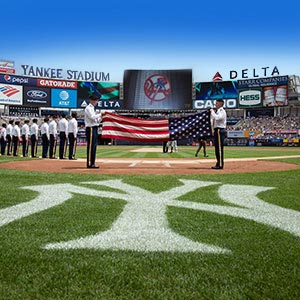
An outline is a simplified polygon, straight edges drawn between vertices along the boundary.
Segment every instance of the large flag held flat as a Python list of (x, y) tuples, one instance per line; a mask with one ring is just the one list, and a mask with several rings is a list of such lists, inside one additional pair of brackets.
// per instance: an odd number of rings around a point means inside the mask
[(125, 140), (131, 140), (147, 142), (156, 142), (189, 138), (197, 139), (200, 138), (208, 138), (212, 135), (210, 119), (210, 111), (204, 111), (204, 112), (178, 118), (174, 118), (155, 120), (147, 120), (139, 118), (128, 117), (112, 113), (107, 112), (103, 117), (102, 138), (109, 138)]

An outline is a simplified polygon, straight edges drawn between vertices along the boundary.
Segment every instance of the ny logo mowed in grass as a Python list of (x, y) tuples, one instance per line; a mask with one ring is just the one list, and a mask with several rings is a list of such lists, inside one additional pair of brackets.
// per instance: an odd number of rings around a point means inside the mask
[(231, 253), (230, 249), (226, 249), (213, 245), (193, 241), (173, 231), (168, 225), (166, 213), (167, 207), (176, 207), (204, 211), (246, 219), (281, 229), (299, 237), (300, 233), (300, 212), (267, 203), (258, 198), (258, 193), (274, 189), (270, 187), (243, 185), (224, 184), (218, 187), (218, 194), (221, 200), (228, 204), (232, 204), (235, 206), (223, 205), (217, 205), (188, 201), (175, 200), (181, 196), (197, 189), (213, 185), (217, 185), (221, 183), (193, 180), (179, 180), (183, 185), (158, 193), (153, 193), (136, 186), (130, 185), (116, 179), (92, 182), (85, 182), (83, 184), (103, 186), (115, 189), (115, 191), (104, 191), (68, 184), (43, 185), (23, 187), (23, 189), (28, 189), (40, 193), (37, 197), (31, 201), (6, 208), (0, 210), (0, 227), (14, 221), (61, 204), (73, 197), (73, 193), (113, 199), (121, 199), (127, 202), (122, 212), (115, 221), (110, 229), (96, 234), (64, 242), (46, 244), (42, 248), (49, 249), (95, 249), (128, 250), (148, 252), (162, 251), (173, 252)]

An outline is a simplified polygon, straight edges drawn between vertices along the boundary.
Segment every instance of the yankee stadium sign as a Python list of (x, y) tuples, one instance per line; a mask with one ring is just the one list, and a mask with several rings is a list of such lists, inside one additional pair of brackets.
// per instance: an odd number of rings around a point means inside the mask
[(81, 81), (94, 81), (98, 82), (103, 81), (109, 81), (110, 79), (110, 74), (104, 72), (84, 71), (66, 70), (54, 68), (38, 67), (27, 65), (21, 65), (22, 70), (24, 76), (30, 76), (47, 78), (58, 79), (63, 79)]

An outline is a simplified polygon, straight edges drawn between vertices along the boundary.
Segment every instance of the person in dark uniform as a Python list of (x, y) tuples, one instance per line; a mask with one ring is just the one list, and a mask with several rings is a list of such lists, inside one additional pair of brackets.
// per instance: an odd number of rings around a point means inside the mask
[(1, 151), (1, 155), (5, 155), (6, 144), (7, 142), (6, 137), (7, 133), (6, 132), (6, 128), (7, 126), (5, 122), (4, 124), (3, 122), (2, 127), (0, 131), (0, 137)]
[(216, 108), (210, 110), (211, 114), (211, 118), (212, 126), (214, 130), (214, 142), (216, 161), (217, 159), (216, 165), (211, 168), (214, 169), (223, 169), (224, 167), (224, 144), (226, 136), (226, 128), (227, 116), (226, 112), (223, 107), (224, 103), (224, 99), (220, 99), (216, 100)]
[(163, 141), (163, 153), (168, 153), (168, 141)]
[(30, 120), (26, 119), (21, 129), (22, 139), (22, 151), (23, 157), (28, 157), (29, 138), (30, 137), (29, 122), (29, 121)]
[(95, 164), (96, 156), (96, 151), (98, 140), (98, 127), (100, 122), (102, 118), (102, 116), (101, 112), (98, 114), (95, 113), (95, 105), (96, 107), (100, 98), (98, 95), (94, 94), (89, 97), (90, 101), (89, 105), (85, 108), (85, 123), (86, 129), (87, 151), (87, 168), (98, 168), (100, 167)]
[(63, 115), (62, 113), (61, 118), (58, 123), (58, 128), (60, 141), (59, 148), (59, 159), (66, 159), (67, 140), (68, 134), (68, 122), (64, 113)]
[(49, 118), (45, 117), (47, 118), (44, 118), (44, 122), (41, 126), (41, 130), (42, 144), (42, 158), (47, 158), (49, 145), (50, 136), (49, 133), (49, 126), (48, 121), (49, 123)]
[(53, 115), (52, 120), (49, 124), (49, 134), (50, 138), (49, 143), (49, 158), (51, 159), (55, 159), (57, 138), (57, 121), (58, 117), (57, 115)]
[(31, 149), (31, 157), (33, 158), (37, 157), (37, 153), (38, 135), (38, 127), (37, 122), (39, 121), (35, 118), (31, 121), (33, 122), (30, 127), (30, 131)]
[(198, 141), (198, 148), (195, 154), (195, 158), (196, 156), (197, 158), (198, 154), (203, 147), (203, 151), (204, 157), (208, 157), (208, 155), (206, 153), (206, 143), (205, 139), (201, 138), (199, 138)]
[(12, 139), (12, 135), (14, 120), (9, 120), (9, 124), (7, 126), (6, 135), (7, 133), (6, 137), (7, 143), (7, 154), (8, 156), (12, 155), (12, 145), (13, 147)]
[(15, 124), (12, 131), (13, 150), (13, 156), (19, 156), (19, 147), (21, 139), (21, 131), (19, 126), (20, 122), (21, 121), (15, 121)]
[(78, 123), (76, 117), (77, 119), (77, 113), (72, 111), (71, 118), (68, 123), (68, 131), (69, 149), (69, 154), (68, 156), (69, 160), (76, 160), (75, 154), (76, 154), (77, 135), (78, 131)]

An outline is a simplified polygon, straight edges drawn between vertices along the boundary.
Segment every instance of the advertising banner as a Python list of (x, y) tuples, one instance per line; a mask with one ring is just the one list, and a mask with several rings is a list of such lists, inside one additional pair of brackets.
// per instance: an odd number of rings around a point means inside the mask
[(125, 70), (124, 75), (124, 109), (166, 110), (187, 110), (192, 108), (192, 69), (186, 69), (184, 70)]
[(0, 66), (0, 73), (14, 74), (15, 73), (15, 69), (7, 68), (1, 68)]
[(0, 68), (5, 68), (12, 69), (16, 66), (15, 65), (14, 61), (2, 60), (0, 60)]
[(215, 107), (215, 103), (217, 99), (224, 99), (224, 108), (237, 108), (237, 98), (238, 96), (237, 81), (220, 81), (218, 82), (196, 82), (195, 84), (196, 96), (196, 100), (193, 101), (193, 109), (209, 109)]
[(0, 74), (0, 82), (3, 83), (20, 85), (27, 86), (36, 86), (37, 84), (37, 78), (26, 77), (22, 76), (17, 76), (9, 74)]
[(30, 116), (39, 116), (39, 108), (37, 107), (29, 107), (14, 105), (10, 105), (9, 108), (9, 115), (11, 116), (15, 116), (19, 117), (20, 115), (25, 116), (25, 115)]
[[(215, 106), (216, 100), (193, 100), (193, 109), (207, 109), (214, 108)], [(224, 108), (237, 108), (237, 99), (224, 99)]]
[(52, 79), (44, 79), (39, 78), (38, 80), (37, 78), (37, 86), (44, 87), (54, 88), (61, 89), (77, 89), (77, 82), (75, 81), (56, 80)]
[(262, 90), (259, 88), (255, 88), (257, 89), (239, 89), (238, 96), (238, 106), (241, 108), (260, 107), (262, 106)]
[(11, 105), (22, 105), (23, 103), (23, 86), (14, 85), (2, 84), (0, 82), (0, 104)]
[(122, 109), (123, 101), (120, 100), (120, 84), (115, 82), (92, 82), (78, 81), (78, 93), (77, 108), (85, 108), (89, 103), (89, 97), (93, 94), (97, 94), (100, 98), (97, 108), (105, 109), (110, 110), (115, 110)]
[(77, 106), (77, 90), (59, 89), (51, 89), (51, 107), (60, 108), (76, 108)]
[(273, 77), (262, 78), (243, 80), (238, 80), (238, 87), (239, 91), (238, 106), (242, 108), (247, 107), (256, 107), (260, 106), (267, 107), (284, 106), (288, 104), (288, 76), (279, 76)]
[(24, 86), (23, 93), (23, 104), (24, 106), (35, 107), (49, 107), (51, 104), (51, 93), (49, 88), (31, 87)]
[(220, 81), (218, 82), (197, 82), (195, 83), (196, 95), (196, 100), (207, 100), (228, 99), (237, 99), (238, 94), (238, 90), (237, 81)]
[(230, 130), (231, 131), (227, 131), (227, 137), (230, 138), (245, 138), (244, 131)]

